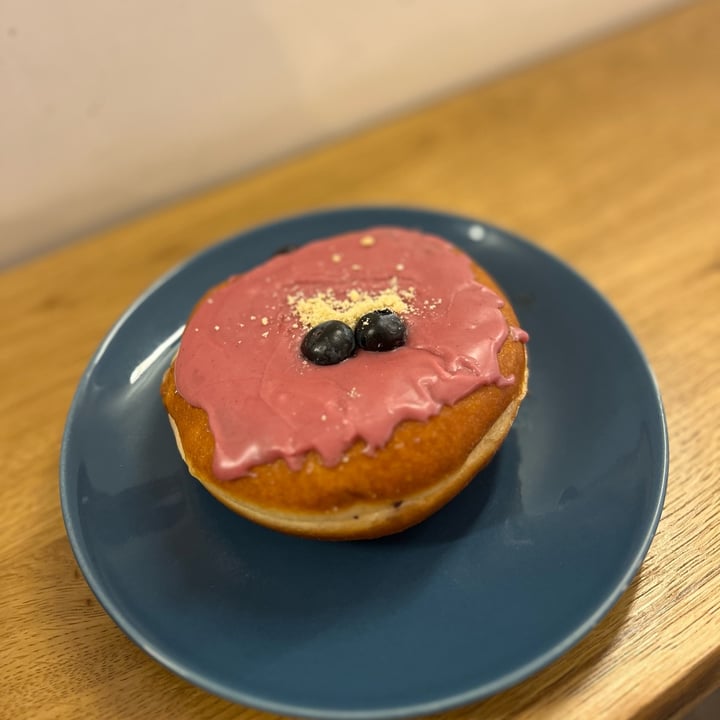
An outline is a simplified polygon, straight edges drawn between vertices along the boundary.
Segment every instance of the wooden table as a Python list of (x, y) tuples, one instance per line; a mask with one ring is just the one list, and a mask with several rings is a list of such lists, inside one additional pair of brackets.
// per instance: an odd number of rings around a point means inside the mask
[(6, 464), (0, 494), (0, 718), (268, 718), (272, 716), (232, 705), (190, 686), (155, 663), (125, 637), (99, 606), (76, 567), (62, 524), (57, 489), (58, 454), (65, 416), (76, 384), (93, 350), (119, 314), (146, 286), (174, 264), (224, 236), (262, 220), (318, 206), (379, 202), (434, 206), (486, 219), (520, 232), (566, 259), (611, 299), (638, 337), (658, 377), (667, 411), (671, 446), (671, 466), (666, 508), (656, 537), (637, 579), (604, 621), (566, 656), (524, 683), (478, 705), (448, 713), (443, 718), (667, 718), (675, 715), (720, 684), (720, 320), (720, 1), (689, 7), (386, 124), (6, 272), (0, 279), (0, 303), (4, 310), (0, 348), (0, 447)]

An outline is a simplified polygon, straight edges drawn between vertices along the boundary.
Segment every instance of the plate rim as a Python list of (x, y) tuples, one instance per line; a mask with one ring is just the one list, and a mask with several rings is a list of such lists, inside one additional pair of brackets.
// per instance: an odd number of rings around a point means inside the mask
[[(158, 277), (121, 313), (106, 332), (84, 368), (76, 387), (65, 420), (59, 457), (59, 489), (62, 517), (73, 555), (89, 588), (110, 618), (129, 639), (164, 667), (191, 684), (228, 701), (269, 712), (321, 720), (396, 720), (427, 715), (478, 702), (527, 680), (573, 648), (607, 615), (632, 583), (646, 557), (656, 533), (664, 509), (669, 473), (669, 440), (666, 414), (658, 381), (646, 355), (628, 324), (611, 303), (592, 283), (558, 255), (505, 228), (478, 218), (435, 208), (392, 204), (364, 204), (322, 208), (282, 216), (243, 228), (197, 250)], [(637, 551), (617, 584), (595, 611), (572, 631), (539, 656), (490, 682), (484, 682), (460, 693), (411, 705), (369, 710), (328, 709), (306, 707), (262, 697), (215, 680), (179, 662), (145, 639), (142, 633), (117, 606), (90, 561), (88, 548), (72, 515), (73, 509), (79, 515), (70, 496), (70, 459), (74, 437), (74, 424), (94, 370), (125, 323), (154, 295), (169, 282), (197, 262), (231, 244), (245, 241), (251, 235), (287, 225), (315, 221), (332, 216), (342, 216), (349, 213), (360, 215), (380, 213), (415, 215), (443, 222), (478, 225), (518, 244), (523, 250), (537, 253), (558, 266), (594, 296), (625, 334), (647, 373), (652, 397), (662, 431), (658, 439), (661, 447), (660, 468), (652, 516)], [(370, 224), (389, 225), (371, 220)]]

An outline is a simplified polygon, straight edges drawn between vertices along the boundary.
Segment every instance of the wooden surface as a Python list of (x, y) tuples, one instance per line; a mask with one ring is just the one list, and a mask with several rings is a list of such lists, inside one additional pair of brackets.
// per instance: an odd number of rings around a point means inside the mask
[(0, 449), (5, 460), (0, 499), (0, 718), (231, 718), (265, 720), (272, 716), (224, 702), (179, 680), (137, 649), (102, 611), (78, 571), (64, 533), (57, 492), (58, 451), (66, 412), (84, 365), (112, 323), (137, 294), (172, 265), (223, 236), (261, 220), (311, 207), (366, 202), (399, 202), (456, 210), (514, 229), (566, 259), (612, 300), (643, 346), (661, 385), (669, 422), (671, 467), (666, 507), (655, 541), (635, 582), (604, 621), (571, 652), (533, 678), (478, 705), (444, 714), (443, 718), (664, 718), (673, 716), (720, 683), (720, 361), (720, 40), (720, 1), (691, 6), (315, 152), (0, 275), (0, 302), (4, 311), (0, 347)]

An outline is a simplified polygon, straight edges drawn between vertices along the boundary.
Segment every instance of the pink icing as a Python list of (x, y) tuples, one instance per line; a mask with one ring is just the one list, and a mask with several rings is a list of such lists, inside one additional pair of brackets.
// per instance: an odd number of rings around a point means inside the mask
[[(496, 355), (508, 334), (524, 342), (528, 336), (519, 328), (510, 329), (501, 313), (502, 299), (474, 279), (469, 259), (440, 238), (395, 228), (374, 228), (312, 243), (292, 253), (277, 256), (213, 291), (193, 314), (185, 330), (176, 361), (176, 386), (188, 403), (206, 410), (215, 440), (213, 471), (218, 478), (227, 480), (248, 474), (253, 466), (284, 458), (290, 467), (298, 470), (309, 450), (317, 451), (327, 466), (336, 466), (353, 443), (362, 439), (370, 452), (385, 445), (398, 423), (410, 419), (424, 421), (481, 386), (513, 384), (514, 378), (501, 375)], [(305, 331), (287, 297), (303, 293), (306, 297), (330, 289), (343, 298), (350, 288), (376, 294), (387, 289), (390, 278), (397, 278), (397, 290), (413, 292), (405, 319), (408, 330), (407, 345), (387, 353), (360, 352), (338, 365), (319, 367), (305, 361), (298, 350)], [(370, 247), (359, 242), (368, 235), (376, 241)]]

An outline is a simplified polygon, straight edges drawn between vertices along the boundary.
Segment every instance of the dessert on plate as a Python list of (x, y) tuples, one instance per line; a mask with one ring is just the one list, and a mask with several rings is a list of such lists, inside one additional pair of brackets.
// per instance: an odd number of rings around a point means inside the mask
[(163, 379), (161, 391), (179, 449), (188, 469), (217, 499), (242, 516), (273, 529), (297, 535), (336, 540), (371, 538), (398, 532), (427, 518), (460, 492), (496, 453), (511, 427), (527, 388), (527, 335), (520, 327), (511, 305), (493, 279), (466, 254), (439, 237), (401, 228), (378, 227), (316, 241), (273, 258), (208, 290), (189, 316), (177, 353)]

